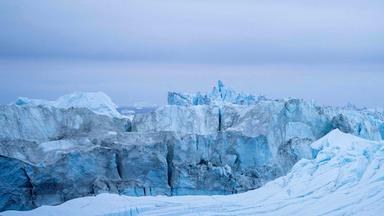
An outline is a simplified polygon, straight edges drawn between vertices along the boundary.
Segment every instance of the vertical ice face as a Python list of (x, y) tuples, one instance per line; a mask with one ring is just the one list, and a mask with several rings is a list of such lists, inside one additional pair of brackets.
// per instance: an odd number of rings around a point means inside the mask
[[(119, 196), (114, 194), (103, 194), (72, 200), (62, 205), (41, 207), (29, 212), (20, 212), (12, 211), (2, 212), (2, 215), (19, 215), (23, 213), (27, 215), (92, 215), (96, 214), (113, 215), (156, 215), (160, 212), (165, 214), (182, 215), (190, 214), (213, 215), (258, 215), (262, 216), (273, 215), (357, 215), (372, 216), (381, 215), (384, 210), (383, 200), (384, 196), (384, 143), (362, 139), (342, 132), (338, 130), (334, 130), (312, 144), (313, 149), (318, 151), (317, 158), (300, 160), (286, 175), (269, 182), (260, 188), (239, 194), (222, 196), (193, 196), (171, 197), (166, 196), (146, 197)], [(12, 174), (19, 177), (12, 185), (29, 191), (32, 186), (21, 170), (18, 174), (17, 170)], [(211, 164), (209, 168), (222, 175), (222, 180), (233, 174), (230, 167), (217, 168)], [(211, 186), (216, 184), (221, 180), (212, 178), (206, 170), (202, 170), (201, 174), (205, 171), (205, 177), (211, 179)], [(108, 185), (99, 182), (96, 187), (108, 188)], [(202, 161), (199, 163), (209, 165), (209, 161)], [(17, 163), (8, 162), (8, 165), (17, 166)], [(186, 185), (189, 180), (185, 175)], [(184, 188), (184, 192), (191, 192)], [(31, 204), (26, 201), (25, 205)], [(21, 204), (23, 200), (18, 200)]]
[[(158, 132), (163, 131), (172, 132), (183, 138), (175, 147), (175, 158), (181, 157), (180, 162), (175, 164), (175, 194), (197, 193), (195, 189), (201, 187), (198, 193), (211, 193), (220, 187), (210, 187), (201, 181), (191, 181), (190, 176), (204, 176), (212, 182), (217, 182), (216, 176), (211, 176), (200, 168), (220, 169), (226, 166), (230, 167), (232, 180), (240, 184), (235, 187), (230, 184), (225, 190), (242, 191), (257, 187), (267, 181), (288, 172), (295, 163), (303, 158), (312, 159), (318, 151), (312, 149), (310, 144), (335, 128), (367, 139), (378, 140), (382, 139), (382, 126), (384, 122), (382, 115), (365, 109), (358, 109), (354, 107), (324, 107), (299, 99), (288, 99), (278, 100), (262, 99), (254, 100), (254, 96), (237, 93), (231, 89), (226, 87), (219, 81), (210, 93), (206, 94), (199, 93), (191, 94), (170, 93), (169, 101), (171, 105), (162, 107), (150, 113), (138, 115), (133, 120), (134, 131), (141, 132)], [(200, 139), (185, 139), (190, 136), (198, 136)], [(185, 164), (193, 164), (190, 169)]]
[[(169, 92), (168, 97), (168, 104), (179, 107), (186, 107), (184, 111), (198, 109), (203, 110), (201, 106), (219, 110), (217, 115), (220, 130), (234, 130), (239, 131), (248, 136), (256, 136), (262, 134), (273, 133), (273, 127), (282, 133), (283, 139), (287, 140), (296, 137), (315, 139), (322, 136), (334, 128), (369, 139), (379, 140), (383, 138), (383, 127), (384, 118), (382, 113), (378, 111), (373, 111), (366, 109), (359, 109), (353, 106), (341, 107), (329, 107), (316, 105), (314, 102), (308, 102), (301, 99), (293, 99), (273, 100), (244, 93), (238, 93), (232, 89), (226, 86), (219, 80), (210, 93), (203, 94), (199, 92), (195, 94), (187, 94), (183, 93)], [(142, 116), (136, 118), (136, 125), (145, 131), (146, 125), (157, 128), (162, 128), (176, 132), (205, 134), (214, 132), (216, 130), (208, 129), (205, 131), (197, 131), (192, 127), (178, 127), (173, 129), (168, 127), (155, 126), (167, 118), (169, 122), (169, 116), (161, 114), (167, 109), (176, 109), (170, 106), (161, 108), (161, 113), (157, 110), (150, 114), (154, 118), (156, 115), (156, 120), (149, 123), (145, 121), (141, 121)], [(210, 112), (202, 112), (202, 115), (211, 116), (217, 114)], [(183, 124), (192, 121), (193, 117), (191, 115), (191, 119), (183, 118)], [(177, 122), (176, 118), (173, 122)]]
[(102, 128), (107, 130), (115, 131), (113, 130), (123, 131), (125, 126), (131, 124), (127, 119), (113, 118), (107, 115), (99, 115), (85, 108), (77, 108), (61, 109), (50, 106), (23, 106), (7, 105), (5, 106), (0, 106), (0, 140), (26, 140), (36, 142), (41, 142), (63, 138), (63, 136), (77, 136), (77, 134), (81, 134), (88, 135), (94, 131)]

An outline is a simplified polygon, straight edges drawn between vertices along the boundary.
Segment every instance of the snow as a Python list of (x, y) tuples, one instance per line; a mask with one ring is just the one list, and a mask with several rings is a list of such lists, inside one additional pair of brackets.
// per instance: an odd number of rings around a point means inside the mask
[(381, 215), (384, 210), (384, 148), (384, 142), (368, 140), (344, 133), (336, 129), (315, 142), (311, 146), (317, 155), (313, 160), (303, 159), (298, 162), (287, 175), (274, 180), (258, 189), (240, 194), (222, 196), (188, 196), (168, 197), (164, 196), (148, 197), (131, 197), (112, 194), (101, 194), (97, 196), (74, 199), (57, 206), (45, 206), (29, 211), (22, 212), (16, 211), (3, 212), (2, 215), (79, 215), (83, 216), (90, 215), (362, 215), (366, 216), (373, 215)]
[(117, 132), (115, 131), (108, 131), (108, 135), (111, 135), (116, 136), (117, 134)]
[(74, 143), (71, 142), (67, 140), (55, 140), (57, 141), (52, 141), (40, 143), (39, 146), (44, 152), (53, 151), (62, 150), (66, 150), (74, 147), (75, 146)]
[(47, 100), (35, 99), (31, 99), (23, 97), (18, 98), (14, 104), (21, 106), (40, 106), (38, 105), (46, 106), (50, 106), (67, 109), (72, 107), (79, 108), (87, 108), (94, 112), (98, 114), (105, 115), (112, 117), (122, 118), (123, 117), (117, 110), (116, 104), (114, 104), (109, 96), (102, 92), (74, 92), (74, 93), (62, 96), (56, 99), (51, 101)]

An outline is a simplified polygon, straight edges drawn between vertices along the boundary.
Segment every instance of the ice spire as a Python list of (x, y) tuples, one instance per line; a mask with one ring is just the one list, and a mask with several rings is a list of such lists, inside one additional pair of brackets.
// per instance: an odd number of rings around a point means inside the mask
[(243, 93), (239, 93), (230, 88), (225, 86), (221, 80), (218, 80), (216, 84), (213, 88), (211, 92), (204, 94), (199, 92), (195, 94), (189, 94), (174, 92), (168, 92), (168, 105), (181, 105), (185, 106), (202, 105), (219, 104), (228, 103), (242, 105), (251, 105), (256, 103), (260, 98), (249, 94)]

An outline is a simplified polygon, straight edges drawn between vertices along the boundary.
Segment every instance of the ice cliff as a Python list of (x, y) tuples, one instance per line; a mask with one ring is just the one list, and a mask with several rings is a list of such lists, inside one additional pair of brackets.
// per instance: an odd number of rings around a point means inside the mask
[[(384, 118), (381, 112), (351, 107), (325, 107), (299, 99), (273, 100), (235, 92), (219, 82), (211, 93), (191, 95), (175, 93), (169, 93), (169, 104), (150, 112), (135, 115), (132, 121), (126, 118), (120, 118), (112, 102), (104, 97), (95, 97), (96, 99), (77, 100), (79, 93), (51, 102), (21, 99), (14, 104), (0, 106), (0, 185), (0, 210), (15, 209), (25, 210), (44, 205), (59, 204), (70, 199), (107, 192), (138, 196), (155, 195), (230, 194), (256, 189), (270, 181), (288, 173), (299, 159), (313, 159), (319, 151), (310, 144), (335, 129), (371, 140), (381, 140), (384, 136)], [(62, 103), (56, 101), (67, 101)]]
[(313, 159), (303, 159), (296, 163), (288, 174), (269, 182), (262, 187), (258, 189), (235, 195), (217, 196), (192, 196), (170, 197), (161, 196), (140, 198), (136, 197), (119, 196), (110, 194), (101, 194), (95, 197), (86, 197), (72, 200), (58, 206), (46, 206), (27, 212), (8, 211), (2, 214), (7, 215), (79, 215), (83, 216), (92, 215), (258, 215), (262, 216), (273, 215), (348, 215), (371, 216), (383, 215), (384, 207), (383, 203), (384, 197), (384, 142), (373, 141), (360, 138), (335, 129), (311, 145), (316, 154)]

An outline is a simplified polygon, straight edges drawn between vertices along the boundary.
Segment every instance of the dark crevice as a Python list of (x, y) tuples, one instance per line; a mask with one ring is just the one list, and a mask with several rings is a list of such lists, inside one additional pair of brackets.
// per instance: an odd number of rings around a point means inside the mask
[(207, 161), (203, 159), (201, 159), (199, 163), (196, 165), (208, 165), (208, 161)]
[(122, 174), (121, 163), (120, 158), (118, 153), (116, 153), (115, 156), (115, 164), (117, 171), (118, 174), (120, 179), (122, 179)]
[(26, 187), (29, 191), (29, 196), (31, 197), (31, 201), (33, 206), (36, 206), (34, 202), (34, 197), (33, 193), (34, 187), (32, 183), (31, 179), (28, 174), (26, 170), (24, 169), (26, 168), (21, 168), (21, 169), (23, 172), (25, 176), (27, 181), (25, 185), (25, 189)]
[(143, 189), (144, 196), (147, 196), (146, 189), (144, 186)]
[(221, 132), (222, 130), (222, 117), (221, 108), (219, 108), (218, 119), (218, 132)]
[(196, 150), (199, 150), (199, 138), (196, 134)]
[(127, 120), (126, 124), (124, 126), (125, 132), (132, 132), (133, 130), (133, 126), (132, 128), (133, 123), (131, 121)]
[(174, 148), (173, 143), (168, 142), (167, 145), (167, 154), (166, 158), (167, 164), (167, 181), (168, 185), (171, 189), (171, 195), (173, 195), (173, 171), (174, 167), (173, 163), (174, 153)]
[(361, 123), (359, 123), (358, 126), (358, 135), (361, 135), (362, 127)]

